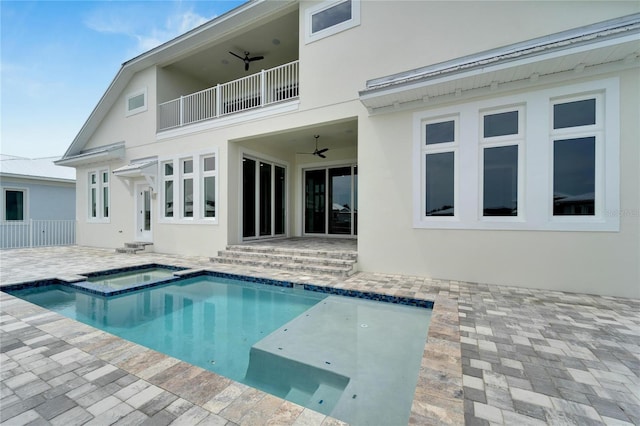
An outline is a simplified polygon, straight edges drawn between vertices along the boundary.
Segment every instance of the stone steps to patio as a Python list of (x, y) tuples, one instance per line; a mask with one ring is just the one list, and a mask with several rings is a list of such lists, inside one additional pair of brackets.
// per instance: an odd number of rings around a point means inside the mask
[(135, 254), (141, 251), (146, 251), (146, 247), (153, 245), (153, 243), (145, 242), (133, 242), (124, 244), (126, 245), (122, 248), (116, 248), (116, 252), (118, 253)]
[(211, 262), (225, 264), (242, 265), (311, 273), (325, 274), (334, 276), (347, 277), (356, 272), (357, 256), (356, 251), (300, 249), (277, 247), (262, 245), (232, 245), (219, 252), (217, 257), (210, 258)]

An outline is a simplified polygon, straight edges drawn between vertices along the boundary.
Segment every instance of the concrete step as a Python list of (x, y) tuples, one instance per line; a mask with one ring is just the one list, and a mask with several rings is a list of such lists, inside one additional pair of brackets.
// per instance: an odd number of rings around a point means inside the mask
[(287, 248), (272, 246), (244, 244), (246, 245), (231, 245), (226, 247), (227, 252), (228, 251), (258, 253), (270, 253), (296, 256), (319, 257), (326, 257), (336, 259), (346, 259), (355, 261), (357, 258), (357, 252), (353, 251), (327, 250), (299, 249)]
[(338, 267), (345, 266), (351, 267), (355, 262), (355, 259), (350, 259), (336, 258), (327, 256), (315, 257), (304, 255), (298, 255), (298, 253), (288, 254), (269, 252), (225, 250), (218, 253), (218, 257), (241, 259), (267, 260), (278, 263), (297, 263), (309, 265), (328, 266), (334, 266)]
[(256, 266), (273, 269), (323, 274), (345, 277), (349, 276), (355, 273), (355, 261), (352, 265), (336, 266), (328, 266), (302, 263), (283, 260), (265, 259), (264, 260), (252, 258), (218, 256), (209, 259), (215, 263), (239, 265), (244, 265), (252, 267)]
[(131, 242), (129, 243), (125, 243), (125, 247), (121, 248), (116, 248), (116, 252), (118, 253), (135, 254), (141, 251), (146, 251), (146, 247), (153, 245), (153, 243), (145, 242)]

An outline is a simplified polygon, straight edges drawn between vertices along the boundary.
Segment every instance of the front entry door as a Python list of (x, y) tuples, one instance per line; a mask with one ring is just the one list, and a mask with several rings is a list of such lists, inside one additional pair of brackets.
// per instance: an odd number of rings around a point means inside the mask
[(136, 193), (136, 241), (148, 242), (152, 242), (152, 219), (151, 196), (151, 188), (147, 185), (138, 185)]

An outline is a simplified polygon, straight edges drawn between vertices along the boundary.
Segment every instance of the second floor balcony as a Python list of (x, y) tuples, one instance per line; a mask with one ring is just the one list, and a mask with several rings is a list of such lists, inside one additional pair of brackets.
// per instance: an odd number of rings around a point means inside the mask
[(277, 103), (298, 98), (299, 94), (299, 61), (292, 62), (272, 68), (238, 79), (221, 84), (159, 104), (158, 109), (158, 131), (171, 129), (240, 112), (263, 107)]

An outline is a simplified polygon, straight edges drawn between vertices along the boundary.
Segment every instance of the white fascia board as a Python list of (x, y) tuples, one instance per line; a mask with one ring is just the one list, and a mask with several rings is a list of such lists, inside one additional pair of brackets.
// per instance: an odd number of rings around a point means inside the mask
[(107, 160), (118, 158), (123, 158), (125, 150), (124, 142), (118, 144), (91, 151), (55, 161), (54, 164), (61, 166), (75, 167)]
[(0, 178), (20, 179), (31, 180), (60, 183), (74, 184), (76, 180), (72, 179), (59, 178), (39, 176), (27, 175), (16, 174), (10, 173), (0, 173)]

